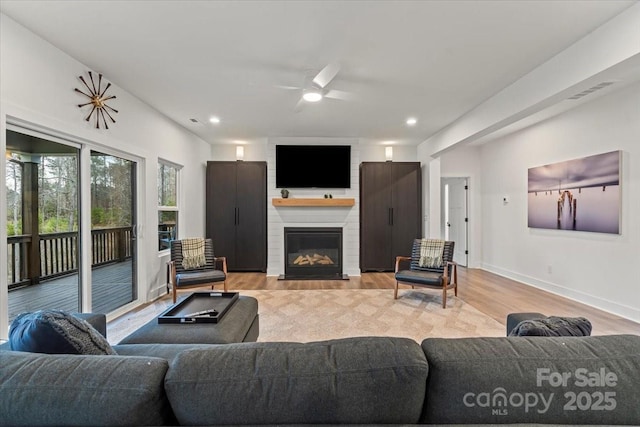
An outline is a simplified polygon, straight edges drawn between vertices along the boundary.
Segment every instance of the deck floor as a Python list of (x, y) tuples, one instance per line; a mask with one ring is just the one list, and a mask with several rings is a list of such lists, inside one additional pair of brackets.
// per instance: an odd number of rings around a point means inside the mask
[[(22, 312), (46, 309), (55, 309), (73, 312), (79, 311), (79, 286), (78, 274), (76, 274), (49, 280), (39, 284), (9, 291), (9, 323)], [(132, 281), (132, 262), (128, 261), (97, 267), (92, 270), (92, 289), (93, 307), (90, 311), (98, 313), (108, 313), (127, 303), (133, 301), (134, 297)]]

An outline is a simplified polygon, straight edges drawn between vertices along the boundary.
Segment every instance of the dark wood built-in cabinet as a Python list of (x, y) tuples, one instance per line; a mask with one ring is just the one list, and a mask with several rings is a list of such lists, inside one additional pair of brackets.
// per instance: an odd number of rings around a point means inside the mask
[(419, 162), (363, 162), (360, 166), (360, 271), (394, 271), (395, 257), (399, 255), (410, 256), (413, 239), (422, 237), (422, 191), (421, 168)]
[(224, 161), (208, 161), (207, 165), (206, 178), (206, 236), (212, 239), (216, 256), (227, 256), (227, 266), (229, 271), (259, 271), (266, 272), (267, 256), (267, 190), (266, 186), (267, 176), (267, 162), (239, 161), (234, 162)]

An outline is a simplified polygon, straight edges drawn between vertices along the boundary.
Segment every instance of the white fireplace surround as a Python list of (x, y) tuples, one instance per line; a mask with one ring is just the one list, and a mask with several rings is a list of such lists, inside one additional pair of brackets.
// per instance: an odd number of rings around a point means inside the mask
[(352, 276), (360, 276), (359, 259), (359, 191), (358, 166), (360, 162), (359, 150), (357, 139), (346, 138), (342, 139), (330, 138), (330, 142), (322, 138), (313, 139), (304, 138), (306, 144), (311, 144), (351, 145), (351, 189), (289, 189), (291, 198), (322, 198), (329, 193), (335, 198), (353, 198), (357, 201), (353, 207), (274, 207), (271, 202), (273, 198), (281, 198), (280, 189), (275, 187), (275, 144), (292, 144), (299, 143), (302, 138), (273, 138), (268, 141), (267, 154), (267, 215), (268, 245), (267, 276), (278, 276), (284, 273), (284, 227), (334, 227), (343, 229), (343, 273)]

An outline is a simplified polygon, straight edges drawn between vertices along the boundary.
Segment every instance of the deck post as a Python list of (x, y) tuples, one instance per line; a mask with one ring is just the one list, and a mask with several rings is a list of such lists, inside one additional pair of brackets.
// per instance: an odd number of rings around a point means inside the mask
[(39, 194), (38, 185), (38, 172), (39, 156), (34, 156), (31, 160), (23, 163), (24, 167), (23, 186), (23, 234), (27, 234), (31, 235), (31, 240), (27, 250), (28, 253), (27, 262), (23, 264), (26, 268), (25, 274), (22, 278), (29, 279), (31, 284), (39, 284), (41, 270), (40, 263), (40, 245), (38, 215), (38, 198)]

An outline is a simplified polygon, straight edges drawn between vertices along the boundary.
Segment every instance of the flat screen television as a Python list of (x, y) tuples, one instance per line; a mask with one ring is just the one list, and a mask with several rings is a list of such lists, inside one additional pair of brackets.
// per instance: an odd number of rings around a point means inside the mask
[(351, 187), (351, 146), (347, 145), (276, 145), (276, 188), (318, 188), (335, 189)]

